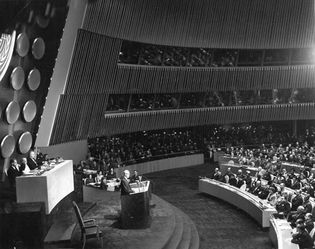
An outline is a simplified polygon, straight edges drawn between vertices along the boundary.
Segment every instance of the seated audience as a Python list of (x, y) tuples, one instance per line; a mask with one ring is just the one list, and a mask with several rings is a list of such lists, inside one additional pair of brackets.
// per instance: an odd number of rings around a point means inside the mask
[(213, 175), (213, 179), (218, 180), (216, 181), (221, 181), (222, 179), (222, 175), (221, 170), (220, 172), (218, 168), (215, 168), (215, 171)]
[(289, 201), (287, 200), (285, 196), (280, 196), (280, 197), (276, 203), (275, 207), (279, 215), (284, 218), (285, 216), (286, 218), (289, 213), (290, 213), (291, 209), (291, 205)]
[(305, 225), (303, 224), (299, 224), (295, 227), (297, 228), (295, 233), (292, 234), (292, 238), (291, 242), (299, 245), (300, 249), (312, 248), (314, 243), (311, 237), (305, 228)]
[(106, 175), (106, 180), (112, 180), (117, 178), (116, 173), (112, 167), (110, 170)]

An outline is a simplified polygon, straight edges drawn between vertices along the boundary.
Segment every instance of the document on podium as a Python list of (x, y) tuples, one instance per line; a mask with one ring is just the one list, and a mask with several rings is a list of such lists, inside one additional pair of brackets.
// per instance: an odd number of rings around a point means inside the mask
[(147, 181), (140, 181), (142, 182), (138, 182), (130, 184), (131, 189), (135, 192), (132, 193), (130, 194), (142, 193), (148, 191), (149, 183), (151, 182)]

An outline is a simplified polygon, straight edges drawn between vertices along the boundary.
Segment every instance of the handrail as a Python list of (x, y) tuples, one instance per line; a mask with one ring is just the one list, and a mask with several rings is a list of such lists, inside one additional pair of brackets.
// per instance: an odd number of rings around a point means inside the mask
[(153, 115), (159, 113), (176, 113), (193, 112), (223, 110), (238, 110), (264, 108), (279, 108), (295, 106), (300, 107), (315, 107), (315, 103), (313, 102), (310, 102), (306, 103), (294, 103), (272, 104), (264, 104), (248, 105), (230, 106), (208, 107), (194, 107), (190, 108), (170, 109), (163, 109), (141, 110), (135, 110), (127, 112), (126, 111), (122, 112), (108, 112), (110, 113), (105, 112), (104, 116), (106, 117), (104, 118), (111, 118), (121, 116), (135, 116), (139, 114), (139, 113), (144, 116), (147, 115)]
[(201, 150), (192, 150), (190, 151), (186, 151), (171, 153), (167, 154), (163, 154), (137, 159), (125, 161), (122, 162), (123, 165), (131, 165), (133, 164), (145, 162), (157, 160), (164, 159), (172, 157), (174, 157), (188, 155), (202, 153)]

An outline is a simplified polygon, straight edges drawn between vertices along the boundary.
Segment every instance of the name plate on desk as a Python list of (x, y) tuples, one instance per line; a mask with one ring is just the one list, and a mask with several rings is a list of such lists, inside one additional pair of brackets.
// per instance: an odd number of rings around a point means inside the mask
[(16, 178), (16, 183), (17, 203), (37, 202), (41, 202), (45, 203), (45, 213), (49, 214), (56, 205), (65, 197), (69, 194), (74, 191), (74, 186), (73, 165), (72, 160), (67, 160), (63, 162), (55, 165), (47, 170), (39, 171), (35, 174), (22, 176)]

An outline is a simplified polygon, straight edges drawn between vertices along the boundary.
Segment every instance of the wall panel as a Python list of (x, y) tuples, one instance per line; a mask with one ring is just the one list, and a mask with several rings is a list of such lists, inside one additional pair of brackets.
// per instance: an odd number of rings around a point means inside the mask
[(83, 94), (106, 93), (145, 93), (176, 92), (197, 92), (209, 90), (220, 90), (220, 91), (237, 89), (241, 90), (252, 89), (295, 88), (307, 88), (314, 87), (315, 75), (315, 65), (283, 66), (245, 67), (207, 68), (175, 67), (129, 65), (117, 64), (117, 59), (122, 41), (121, 40), (81, 30), (79, 32), (67, 83), (66, 94)]
[[(106, 96), (102, 94), (97, 95), (90, 95), (62, 96), (61, 103), (69, 105), (67, 110), (59, 109), (58, 114), (58, 125), (54, 127), (51, 144), (56, 144), (65, 142), (85, 139), (89, 137), (93, 137), (148, 130), (175, 128), (213, 124), (221, 124), (268, 121), (287, 120), (306, 120), (315, 118), (315, 103), (299, 104), (264, 105), (248, 106), (219, 107), (207, 108), (181, 109), (154, 111), (131, 112), (125, 113), (105, 114), (105, 103), (101, 100), (106, 100)], [(86, 112), (80, 111), (79, 105), (84, 103)]]

